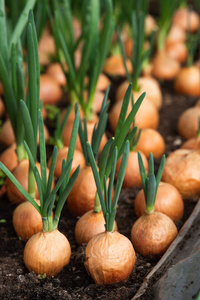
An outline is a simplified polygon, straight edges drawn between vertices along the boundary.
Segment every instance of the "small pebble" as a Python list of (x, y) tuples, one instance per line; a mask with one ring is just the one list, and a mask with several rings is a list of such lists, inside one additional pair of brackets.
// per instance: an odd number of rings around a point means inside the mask
[(18, 277), (18, 281), (21, 282), (21, 283), (26, 281), (26, 279), (24, 275), (19, 275)]

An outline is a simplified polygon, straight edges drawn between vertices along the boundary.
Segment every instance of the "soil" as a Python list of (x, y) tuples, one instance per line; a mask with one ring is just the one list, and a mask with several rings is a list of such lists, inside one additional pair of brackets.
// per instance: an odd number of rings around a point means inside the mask
[[(83, 300), (98, 299), (104, 300), (131, 299), (135, 295), (142, 283), (145, 277), (153, 268), (160, 258), (156, 259), (144, 258), (136, 252), (136, 263), (128, 281), (108, 286), (102, 286), (96, 285), (88, 275), (84, 267), (84, 251), (85, 245), (79, 247), (76, 243), (74, 235), (74, 229), (77, 219), (68, 213), (67, 204), (64, 207), (59, 225), (59, 230), (66, 235), (71, 245), (72, 254), (70, 262), (56, 277), (50, 278), (44, 278), (41, 276), (36, 276), (33, 272), (29, 273), (24, 264), (23, 259), (23, 251), (25, 244), (17, 237), (12, 225), (12, 214), (15, 206), (11, 205), (7, 198), (4, 197), (0, 199), (0, 220), (6, 220), (0, 224), (0, 299), (65, 299), (79, 299)], [(190, 97), (180, 96), (174, 94), (172, 82), (162, 83), (163, 101), (163, 106), (160, 112), (160, 122), (158, 130), (164, 138), (166, 143), (166, 155), (177, 148), (182, 144), (183, 140), (177, 133), (177, 121), (180, 115), (185, 109), (194, 105), (197, 99)], [(116, 219), (119, 232), (123, 234), (130, 239), (130, 234), (132, 226), (136, 218), (134, 211), (134, 199), (139, 189), (132, 188), (130, 189), (122, 189), (119, 201)], [(181, 221), (176, 223), (179, 230), (190, 215), (196, 203), (188, 200), (185, 201), (185, 212)], [(115, 79), (112, 84), (109, 97), (112, 101), (114, 98), (116, 85), (122, 80)], [(159, 161), (155, 161), (157, 167)], [(149, 300), (154, 299), (149, 296)], [(109, 125), (107, 129), (109, 133)]]

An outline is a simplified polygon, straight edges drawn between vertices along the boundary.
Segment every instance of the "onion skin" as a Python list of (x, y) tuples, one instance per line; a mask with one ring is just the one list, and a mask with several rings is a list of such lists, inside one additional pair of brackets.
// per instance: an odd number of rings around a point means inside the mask
[(106, 91), (106, 90), (111, 82), (110, 80), (105, 74), (101, 73), (100, 74), (97, 82), (96, 89), (102, 91)]
[(183, 112), (179, 118), (178, 123), (177, 129), (179, 134), (186, 139), (190, 139), (191, 138), (196, 137), (198, 129), (198, 118), (200, 115), (200, 102), (197, 102), (197, 104), (195, 106), (188, 109)]
[(170, 29), (169, 33), (165, 41), (166, 45), (167, 46), (171, 44), (179, 43), (183, 43), (185, 42), (187, 37), (186, 38), (186, 33), (180, 26), (173, 24)]
[[(97, 213), (92, 210), (91, 210), (86, 213), (80, 217), (80, 218), (77, 222), (75, 228), (75, 238), (78, 245), (80, 245), (84, 243), (88, 243), (94, 236), (105, 231), (105, 222), (104, 217), (102, 211), (101, 211)], [(117, 225), (115, 221), (115, 225), (114, 230), (117, 231)]]
[(159, 79), (164, 80), (170, 80), (174, 79), (177, 75), (180, 69), (180, 63), (177, 61), (168, 56), (165, 50), (160, 50), (155, 56), (152, 61), (152, 75)]
[(200, 96), (200, 75), (199, 68), (196, 66), (192, 66), (190, 67), (183, 67), (178, 74), (175, 80), (174, 84), (174, 88), (176, 92), (180, 94), (196, 96)]
[(136, 258), (134, 249), (129, 239), (124, 236), (116, 231), (114, 232), (104, 232), (97, 235), (90, 240), (86, 248), (85, 253), (86, 259), (84, 264), (88, 274), (92, 277), (96, 284), (110, 284), (119, 282), (128, 279), (132, 271)]
[(0, 160), (8, 169), (8, 170), (12, 172), (17, 166), (18, 164), (18, 159), (17, 155), (15, 151), (16, 147), (16, 144), (12, 144), (12, 145), (2, 152), (0, 156)]
[(50, 65), (47, 69), (47, 74), (51, 76), (58, 84), (59, 85), (61, 86), (65, 86), (67, 83), (65, 75), (60, 64), (58, 63), (54, 63)]
[(167, 216), (159, 212), (154, 212), (147, 214), (142, 215), (134, 224), (131, 231), (131, 239), (135, 249), (137, 252), (144, 256), (155, 257), (159, 257), (163, 255), (169, 246), (175, 238), (178, 232), (176, 227), (173, 221)]
[(60, 232), (56, 229), (55, 231), (49, 232), (40, 231), (40, 232), (32, 236), (28, 241), (25, 246), (24, 253), (24, 262), (27, 268), (30, 272), (34, 271), (36, 274), (40, 274), (42, 275), (46, 273), (47, 276), (54, 276), (58, 274), (64, 266), (68, 264), (71, 256), (71, 248), (69, 243), (66, 237)]
[(188, 9), (183, 7), (176, 10), (172, 19), (172, 23), (175, 25), (179, 26), (180, 28), (186, 32), (189, 30), (192, 32), (196, 32), (198, 29), (200, 25), (200, 20), (198, 14), (194, 11), (192, 11)]
[[(178, 190), (172, 185), (164, 182), (160, 182), (157, 192), (154, 209), (155, 211), (160, 212), (166, 215), (171, 218), (174, 222), (181, 220), (182, 217), (184, 212), (184, 205), (182, 197)], [(134, 206), (136, 215), (138, 218), (146, 213), (146, 206), (144, 194), (143, 190), (140, 190), (137, 195), (134, 202)]]
[[(159, 119), (159, 114), (157, 109), (156, 108), (147, 97), (145, 97), (135, 117), (135, 126), (137, 126), (140, 128), (151, 128), (155, 129), (158, 127)], [(115, 132), (117, 125), (123, 100), (116, 102), (112, 107), (109, 113), (109, 120), (110, 126), (112, 131)], [(129, 114), (132, 108), (132, 105), (130, 101), (128, 107), (127, 111), (127, 115)], [(140, 94), (139, 93), (138, 97), (135, 95), (138, 95), (134, 93), (134, 99), (138, 98)]]
[(39, 59), (40, 65), (48, 65), (50, 61), (50, 57), (56, 53), (56, 50), (53, 36), (50, 34), (47, 28), (46, 27), (43, 31), (43, 32), (38, 45)]
[[(58, 150), (58, 152), (55, 169), (54, 174), (56, 177), (60, 177), (62, 169), (62, 163), (63, 159), (67, 159), (67, 157), (69, 149), (68, 147), (64, 147), (64, 148)], [(73, 158), (71, 170), (70, 175), (71, 176), (72, 174), (78, 166), (79, 164), (82, 169), (85, 165), (85, 160), (84, 156), (82, 152), (76, 149), (75, 149)], [(48, 168), (50, 168), (52, 158), (51, 156), (47, 164)]]
[(149, 37), (154, 30), (156, 31), (158, 29), (157, 26), (156, 22), (154, 18), (154, 17), (149, 14), (148, 13), (145, 17), (145, 35)]
[(55, 80), (50, 75), (46, 74), (42, 74), (41, 76), (40, 74), (40, 99), (44, 100), (43, 101), (43, 104), (55, 104), (59, 102), (62, 96), (62, 90), (61, 88)]
[(145, 154), (146, 157), (149, 157), (150, 152), (152, 152), (154, 158), (160, 158), (163, 154), (165, 150), (165, 143), (164, 139), (160, 133), (156, 130), (151, 128), (143, 128), (138, 142), (136, 146), (136, 150), (141, 151)]
[[(159, 83), (158, 82), (156, 79), (150, 76), (143, 76), (145, 77), (140, 77), (138, 80), (138, 82), (140, 89), (139, 93), (132, 92), (136, 100), (139, 96), (137, 98), (137, 95), (139, 95), (143, 93), (144, 92), (146, 92), (147, 97), (155, 106), (158, 110), (161, 108), (162, 104), (162, 95)], [(129, 82), (126, 80), (117, 88), (116, 93), (116, 101), (122, 100), (124, 97), (126, 92), (129, 85)]]
[[(35, 208), (29, 201), (25, 201), (17, 206), (13, 213), (13, 217), (12, 222), (13, 220), (13, 226), (19, 238), (20, 237), (25, 242), (31, 237), (42, 230), (43, 226), (41, 215), (39, 213)], [(40, 201), (35, 199), (35, 200), (39, 206), (40, 205)]]
[[(126, 72), (124, 67), (123, 60), (121, 55), (113, 55), (109, 57), (108, 57), (105, 62), (103, 68), (103, 72), (111, 76), (126, 76)], [(126, 59), (127, 68), (130, 73), (132, 73), (132, 65), (130, 60), (128, 59)]]
[[(64, 141), (63, 141), (65, 146), (69, 146), (71, 135), (73, 127), (74, 122), (72, 121), (68, 121), (65, 126), (62, 134)], [(95, 125), (98, 121), (98, 117), (96, 116), (93, 121), (87, 121), (87, 126), (88, 142), (91, 144), (92, 137), (93, 131)], [(104, 133), (100, 144), (99, 151), (101, 152), (103, 148), (107, 141), (107, 137), (105, 133)], [(77, 149), (82, 152), (82, 148), (79, 136), (78, 134), (76, 144), (76, 149)]]
[[(29, 160), (22, 160), (18, 165), (13, 171), (12, 173), (14, 176), (24, 188), (28, 193), (28, 178), (29, 164)], [(18, 204), (23, 202), (27, 200), (26, 199), (17, 188), (10, 180), (7, 176), (5, 184), (6, 188), (7, 196), (10, 202), (14, 204)], [(38, 199), (39, 199), (39, 195), (37, 187), (36, 183), (36, 193), (35, 197)], [(40, 164), (36, 162), (36, 165), (40, 172)], [(53, 181), (52, 188), (54, 187), (54, 183)], [(48, 175), (49, 171), (47, 168), (47, 173)]]
[[(138, 158), (138, 151), (130, 151), (127, 165), (124, 177), (123, 183), (123, 187), (129, 188), (134, 187), (140, 187), (143, 185), (142, 184), (139, 167)], [(144, 165), (146, 172), (147, 174), (148, 172), (148, 161), (144, 153), (140, 152)], [(122, 157), (120, 157), (117, 162), (116, 167), (115, 175), (115, 179), (117, 179), (121, 163)]]
[(170, 154), (167, 158), (165, 164), (162, 177), (162, 181), (168, 182), (176, 187), (179, 191), (184, 199), (190, 199), (196, 201), (200, 196), (200, 150), (196, 150), (178, 149)]
[(173, 59), (177, 60), (178, 62), (183, 63), (187, 60), (188, 54), (188, 50), (186, 44), (182, 42), (176, 42), (178, 43), (170, 44), (166, 45), (166, 51), (167, 55)]
[(196, 138), (192, 138), (186, 141), (186, 142), (182, 144), (181, 149), (185, 149), (196, 150), (200, 149), (200, 137), (194, 137)]
[(67, 201), (69, 210), (73, 215), (77, 216), (81, 216), (88, 211), (93, 209), (94, 208), (94, 204), (96, 192), (97, 190), (92, 170), (90, 166), (86, 166), (86, 167), (81, 169), (77, 178), (68, 196)]

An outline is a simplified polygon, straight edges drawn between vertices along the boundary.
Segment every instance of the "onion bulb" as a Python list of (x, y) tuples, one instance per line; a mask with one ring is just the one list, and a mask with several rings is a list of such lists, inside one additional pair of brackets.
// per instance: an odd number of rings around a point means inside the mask
[(131, 231), (131, 239), (134, 247), (137, 252), (144, 256), (155, 257), (162, 256), (172, 242), (175, 238), (178, 232), (176, 227), (173, 221), (169, 217), (162, 213), (154, 211), (150, 213), (146, 213), (139, 218), (134, 224)]
[(37, 274), (41, 274), (41, 275), (45, 274), (48, 276), (55, 276), (59, 272), (60, 272), (63, 267), (68, 264), (71, 256), (71, 248), (69, 243), (66, 237), (56, 229), (54, 231), (48, 232), (41, 231), (32, 236), (28, 241), (25, 246), (24, 253), (24, 262), (27, 268), (30, 272), (34, 271)]
[[(182, 197), (178, 190), (172, 185), (168, 183), (162, 182), (161, 181), (158, 187), (158, 188), (154, 207), (155, 211), (160, 212), (166, 215), (171, 218), (174, 222), (180, 220), (181, 220), (184, 210), (184, 205)], [(139, 217), (145, 214), (146, 208), (146, 206), (144, 194), (143, 190), (140, 190), (137, 195), (134, 202), (134, 205), (136, 216)]]
[(108, 232), (106, 231), (97, 235), (90, 240), (87, 246), (85, 251), (85, 255), (86, 259), (84, 264), (88, 274), (92, 277), (96, 284), (110, 284), (125, 280), (129, 277), (132, 271), (136, 258), (134, 249), (129, 239), (124, 236), (116, 231), (114, 232)]
[(196, 200), (200, 197), (200, 150), (195, 150), (179, 149), (171, 153), (167, 158), (165, 166), (163, 173), (162, 180), (169, 183), (173, 185), (178, 189), (181, 194), (183, 198), (189, 199)]
[(186, 139), (189, 139), (193, 137), (196, 137), (198, 130), (198, 119), (200, 116), (200, 101), (198, 101), (196, 105), (193, 107), (187, 109), (183, 112), (179, 118), (178, 123), (177, 129), (179, 134)]
[(175, 80), (174, 84), (174, 88), (176, 92), (180, 94), (196, 96), (200, 96), (200, 72), (198, 67), (194, 65), (194, 66), (187, 67), (183, 67), (178, 74)]
[[(86, 213), (80, 217), (80, 218), (77, 222), (75, 228), (75, 238), (77, 242), (78, 246), (84, 243), (88, 243), (94, 236), (105, 231), (105, 220), (103, 214), (103, 212), (101, 211), (97, 213), (92, 210), (91, 210)], [(114, 230), (117, 231), (117, 225), (115, 221)]]
[(149, 157), (150, 152), (152, 152), (154, 158), (160, 158), (164, 152), (165, 150), (165, 143), (164, 139), (160, 133), (156, 130), (151, 128), (143, 128), (141, 132), (139, 140), (136, 146), (136, 150), (141, 151), (145, 154), (146, 157)]
[[(39, 213), (35, 208), (29, 201), (25, 201), (17, 206), (13, 213), (13, 217), (12, 222), (13, 220), (13, 226), (18, 236), (19, 237), (24, 241), (26, 241), (35, 234), (41, 231), (43, 226), (41, 215)], [(39, 206), (40, 205), (40, 201), (35, 199), (35, 200)]]
[[(138, 151), (130, 151), (127, 165), (124, 177), (123, 183), (123, 187), (128, 187), (126, 188), (135, 187), (140, 187), (143, 185), (142, 184), (139, 167), (138, 158)], [(148, 173), (148, 161), (144, 153), (140, 152), (146, 172)], [(121, 156), (117, 161), (115, 175), (115, 179), (117, 179), (121, 164), (122, 158)]]

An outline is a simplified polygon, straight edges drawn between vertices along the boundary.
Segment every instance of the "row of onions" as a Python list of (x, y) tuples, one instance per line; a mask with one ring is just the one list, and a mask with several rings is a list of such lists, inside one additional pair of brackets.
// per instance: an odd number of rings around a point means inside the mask
[[(13, 214), (13, 224), (18, 237), (27, 242), (24, 249), (24, 262), (29, 271), (50, 276), (56, 275), (70, 261), (71, 249), (68, 240), (58, 229), (58, 224), (65, 201), (71, 214), (79, 218), (75, 228), (75, 237), (78, 245), (87, 243), (85, 254), (85, 268), (97, 284), (109, 284), (128, 279), (134, 266), (136, 258), (135, 251), (145, 256), (160, 257), (176, 237), (177, 229), (174, 223), (182, 218), (184, 210), (183, 198), (196, 199), (200, 196), (199, 145), (200, 120), (199, 103), (196, 107), (198, 111), (190, 118), (196, 122), (194, 131), (197, 136), (196, 149), (178, 150), (168, 156), (165, 164), (165, 141), (156, 129), (159, 123), (159, 111), (162, 106), (162, 94), (158, 80), (170, 80), (175, 77), (175, 91), (191, 95), (200, 96), (200, 79), (197, 85), (197, 92), (185, 92), (180, 87), (180, 64), (186, 60), (176, 60), (170, 54), (173, 37), (174, 25), (178, 31), (188, 35), (188, 69), (192, 65), (199, 39), (198, 29), (192, 29), (192, 16), (187, 29), (178, 29), (177, 15), (185, 9), (181, 8), (175, 12), (175, 1), (172, 6), (170, 1), (159, 1), (160, 5), (159, 30), (153, 21), (153, 31), (145, 34), (145, 25), (148, 19), (148, 0), (135, 1), (133, 6), (124, 11), (125, 19), (121, 18), (120, 28), (115, 29), (114, 13), (124, 4), (116, 1), (114, 8), (111, 0), (105, 0), (104, 15), (101, 15), (100, 1), (92, 0), (86, 1), (83, 7), (81, 24), (74, 18), (70, 0), (52, 1), (52, 5), (37, 3), (33, 0), (28, 0), (12, 31), (7, 28), (9, 14), (6, 14), (4, 1), (0, 0), (0, 22), (2, 30), (0, 60), (0, 78), (3, 88), (3, 98), (8, 117), (2, 127), (0, 134), (0, 140), (9, 147), (0, 155), (0, 167), (3, 176), (7, 176), (0, 194), (5, 193), (12, 203), (19, 204)], [(117, 211), (117, 204), (122, 188), (143, 187), (134, 200), (135, 212), (139, 219), (133, 224), (130, 240), (118, 232), (115, 218)], [(110, 109), (109, 93), (110, 89), (109, 80), (101, 71), (112, 77), (119, 65), (127, 79), (116, 90), (116, 101)], [(56, 112), (56, 122), (54, 137), (50, 137), (44, 122), (47, 111)], [(181, 130), (191, 133), (191, 122), (181, 116), (179, 122), (180, 134), (185, 138), (189, 138)], [(52, 51), (47, 45), (48, 38), (53, 44), (53, 53), (57, 61), (54, 68), (47, 67), (48, 57), (45, 51)], [(67, 94), (69, 105), (62, 110), (57, 108), (65, 88)], [(27, 45), (20, 38), (28, 20)], [(48, 15), (53, 37), (43, 29)], [(155, 177), (153, 157), (162, 161)], [(54, 147), (48, 160), (46, 141)], [(44, 67), (46, 73), (40, 75), (41, 58), (44, 58)], [(112, 133), (109, 139), (106, 134), (108, 119)], [(6, 121), (11, 132), (11, 142), (8, 141), (9, 132), (4, 128)], [(26, 64), (22, 50), (23, 46), (27, 53)], [(112, 62), (112, 55), (108, 56), (109, 51), (117, 54)], [(167, 65), (166, 73), (159, 69)], [(169, 70), (175, 69), (175, 74), (168, 74)], [(99, 93), (98, 86), (106, 93)], [(40, 53), (43, 41), (44, 53)], [(75, 24), (81, 31), (75, 31)], [(33, 13), (34, 5), (36, 27)], [(37, 38), (41, 38), (38, 47)], [(190, 80), (183, 77), (183, 82)], [(120, 20), (120, 14), (115, 18)], [(38, 11), (44, 12), (41, 16)], [(189, 171), (195, 168), (196, 172)]]

